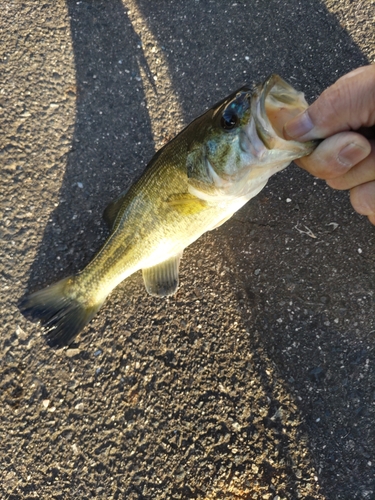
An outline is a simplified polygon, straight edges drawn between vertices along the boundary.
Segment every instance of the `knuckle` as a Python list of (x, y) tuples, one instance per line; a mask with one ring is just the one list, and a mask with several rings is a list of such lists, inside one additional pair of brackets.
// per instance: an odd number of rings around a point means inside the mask
[(338, 134), (327, 139), (321, 143), (310, 158), (311, 164), (311, 168), (316, 175), (327, 180), (329, 179), (333, 179), (346, 173), (349, 169), (350, 165), (344, 163), (339, 160), (339, 153), (342, 147), (342, 139)]
[(344, 179), (340, 176), (336, 177), (332, 177), (327, 179), (327, 185), (333, 189), (338, 190), (344, 190), (349, 188), (345, 185), (345, 183)]
[(375, 214), (375, 182), (369, 182), (355, 187), (350, 190), (350, 197), (351, 203), (353, 207), (359, 214), (363, 215), (370, 216)]

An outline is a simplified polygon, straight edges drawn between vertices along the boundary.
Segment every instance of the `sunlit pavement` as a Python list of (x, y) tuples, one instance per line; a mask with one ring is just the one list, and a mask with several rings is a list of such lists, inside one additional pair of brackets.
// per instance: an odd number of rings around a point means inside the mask
[(354, 68), (375, 61), (374, 1), (280, 1), (138, 0), (26, 2), (4, 1), (0, 13), (2, 44), (0, 82), (2, 202), (0, 270), (2, 315), (0, 394), (0, 498), (10, 499), (179, 499), (371, 499), (375, 497), (374, 356), (375, 235), (373, 226), (352, 211), (347, 193), (333, 191), (293, 165), (273, 178), (262, 192), (222, 227), (207, 234), (186, 250), (181, 266), (181, 288), (173, 299), (163, 300), (148, 297), (140, 273), (127, 280), (110, 296), (102, 310), (68, 350), (54, 351), (44, 343), (39, 328), (23, 319), (16, 305), (25, 294), (81, 269), (99, 248), (107, 234), (101, 215), (107, 204), (136, 179), (154, 152), (207, 107), (245, 83), (260, 82), (270, 73), (278, 73), (304, 92), (310, 102), (340, 76)]

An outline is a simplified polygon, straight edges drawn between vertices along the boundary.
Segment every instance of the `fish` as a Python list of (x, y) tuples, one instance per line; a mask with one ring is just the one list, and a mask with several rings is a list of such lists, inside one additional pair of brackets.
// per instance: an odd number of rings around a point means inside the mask
[(217, 103), (193, 121), (155, 154), (139, 179), (135, 182), (106, 208), (103, 215), (111, 232), (102, 247), (84, 269), (24, 298), (18, 306), (25, 317), (42, 325), (47, 341), (53, 347), (68, 347), (99, 310), (112, 290), (133, 273), (141, 270), (146, 290), (151, 296), (166, 297), (176, 294), (179, 284), (179, 267), (184, 249), (206, 232), (220, 226), (245, 204), (262, 190), (271, 176), (286, 167), (293, 160), (310, 154), (317, 145), (314, 141), (304, 143), (284, 139), (282, 131), (285, 122), (308, 107), (303, 93), (295, 89), (278, 75), (272, 74), (263, 84), (242, 87)]

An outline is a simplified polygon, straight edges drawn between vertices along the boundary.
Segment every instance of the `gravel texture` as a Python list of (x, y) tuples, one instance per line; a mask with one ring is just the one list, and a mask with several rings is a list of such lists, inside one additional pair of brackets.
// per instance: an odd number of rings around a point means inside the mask
[(274, 71), (305, 92), (310, 102), (341, 75), (358, 66), (375, 61), (375, 0), (236, 0), (157, 0), (28, 1), (6, 0), (0, 9), (1, 48), (0, 94), (2, 198), (0, 265), (1, 286), (0, 427), (0, 499), (187, 499), (350, 500), (375, 498), (375, 294), (375, 228), (351, 209), (347, 193), (335, 192), (294, 165), (272, 178), (266, 188), (222, 227), (203, 236), (185, 252), (181, 267), (181, 287), (175, 297), (163, 301), (146, 295), (140, 273), (131, 277), (112, 293), (102, 310), (68, 350), (53, 350), (46, 345), (37, 326), (25, 321), (16, 306), (27, 291), (34, 291), (85, 266), (108, 234), (101, 216), (104, 207), (135, 179), (156, 150), (204, 109), (246, 82), (259, 82)]

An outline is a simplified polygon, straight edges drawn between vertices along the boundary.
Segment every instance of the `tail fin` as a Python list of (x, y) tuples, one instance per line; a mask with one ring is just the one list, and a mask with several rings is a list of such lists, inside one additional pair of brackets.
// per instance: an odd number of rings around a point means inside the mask
[(60, 347), (69, 345), (77, 335), (92, 318), (102, 305), (102, 303), (94, 303), (90, 300), (85, 300), (82, 294), (77, 293), (77, 288), (74, 277), (68, 277), (52, 285), (34, 293), (24, 298), (19, 306), (20, 311), (29, 319), (34, 320), (39, 320), (44, 327), (48, 343), (52, 346), (56, 346)]

